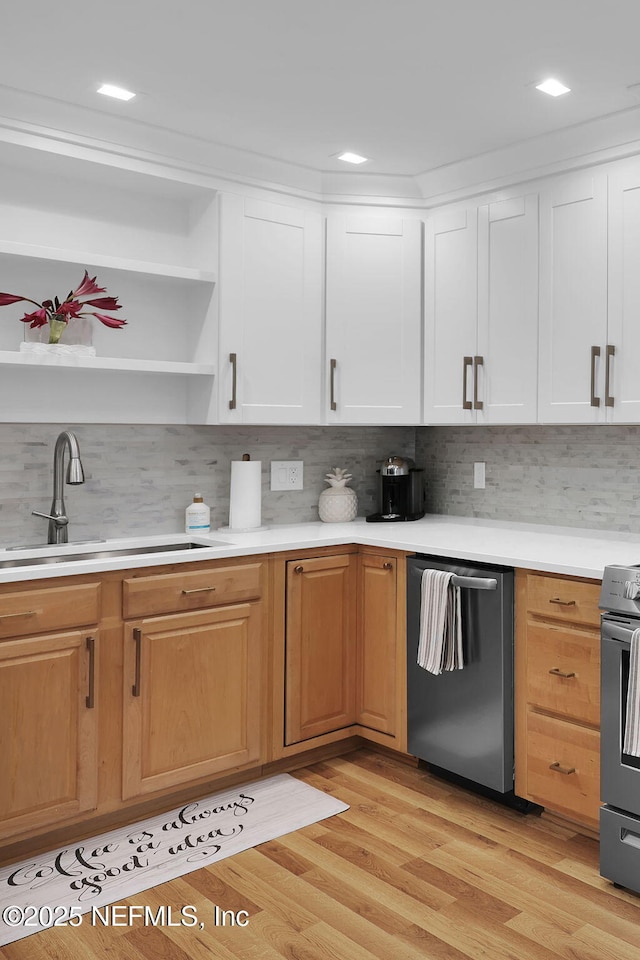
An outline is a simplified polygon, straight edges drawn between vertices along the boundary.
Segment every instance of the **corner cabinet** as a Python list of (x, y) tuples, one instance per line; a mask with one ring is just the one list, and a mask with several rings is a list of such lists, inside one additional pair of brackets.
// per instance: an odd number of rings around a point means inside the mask
[(146, 172), (118, 167), (100, 158), (84, 159), (0, 142), (0, 290), (40, 301), (58, 295), (61, 299), (81, 281), (85, 267), (122, 305), (120, 316), (129, 322), (121, 329), (113, 331), (92, 318), (95, 358), (37, 358), (19, 351), (20, 341), (28, 334), (20, 318), (29, 306), (21, 303), (0, 308), (0, 402), (5, 422), (79, 422), (208, 423), (214, 416), (213, 390), (216, 359), (215, 326), (217, 263), (217, 200), (214, 190), (178, 181), (149, 166)]
[(418, 220), (337, 214), (327, 218), (326, 289), (326, 343), (325, 410), (328, 423), (363, 424), (419, 424), (421, 412), (421, 261), (422, 223)]
[(292, 424), (320, 422), (320, 388), (322, 339), (321, 238), (321, 217), (317, 211), (225, 194), (221, 198), (219, 385), (218, 421), (222, 423)]
[(425, 251), (425, 422), (433, 424), (498, 423), (531, 423), (536, 421), (537, 393), (538, 298), (538, 200), (535, 194), (523, 194), (482, 205), (459, 205), (436, 212), (427, 219)]

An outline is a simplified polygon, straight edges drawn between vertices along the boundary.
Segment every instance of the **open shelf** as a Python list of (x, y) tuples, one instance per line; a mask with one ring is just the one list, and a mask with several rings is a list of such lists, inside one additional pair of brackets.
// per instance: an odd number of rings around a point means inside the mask
[(84, 267), (105, 268), (133, 272), (149, 276), (164, 276), (168, 278), (208, 283), (216, 283), (216, 273), (179, 265), (142, 261), (134, 259), (45, 246), (0, 239), (0, 254), (24, 257), (36, 260), (43, 260), (74, 264)]
[(16, 351), (0, 351), (0, 366), (25, 366), (50, 370), (58, 368), (96, 371), (122, 371), (140, 373), (156, 373), (172, 375), (180, 375), (213, 376), (215, 372), (214, 364), (207, 364), (186, 362), (106, 357), (84, 357), (76, 359), (72, 358), (52, 361), (40, 357), (36, 358)]

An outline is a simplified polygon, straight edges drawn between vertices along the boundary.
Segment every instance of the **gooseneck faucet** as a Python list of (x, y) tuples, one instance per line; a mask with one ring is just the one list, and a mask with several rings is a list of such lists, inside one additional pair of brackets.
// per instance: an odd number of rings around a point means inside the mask
[(62, 431), (56, 441), (54, 454), (53, 477), (53, 499), (49, 515), (35, 510), (31, 514), (49, 519), (48, 532), (48, 544), (60, 544), (68, 542), (68, 527), (69, 519), (66, 514), (63, 496), (63, 482), (64, 460), (65, 451), (68, 450), (69, 460), (66, 477), (66, 482), (75, 485), (83, 483), (85, 478), (77, 438), (71, 431)]

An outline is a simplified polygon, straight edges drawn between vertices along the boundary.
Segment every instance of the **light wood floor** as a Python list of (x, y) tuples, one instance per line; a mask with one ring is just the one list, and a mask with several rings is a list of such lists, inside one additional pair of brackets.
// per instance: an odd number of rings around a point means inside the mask
[[(306, 767), (294, 776), (351, 804), (345, 813), (140, 894), (123, 903), (173, 907), (175, 916), (184, 904), (194, 904), (206, 929), (143, 926), (139, 921), (130, 926), (106, 929), (89, 925), (46, 931), (0, 949), (2, 960), (221, 960), (415, 960), (427, 957), (436, 960), (640, 960), (640, 897), (618, 890), (599, 877), (597, 842), (535, 817), (521, 815), (452, 786), (390, 758), (366, 750)], [(215, 904), (225, 911), (249, 911), (248, 927), (214, 926)]]

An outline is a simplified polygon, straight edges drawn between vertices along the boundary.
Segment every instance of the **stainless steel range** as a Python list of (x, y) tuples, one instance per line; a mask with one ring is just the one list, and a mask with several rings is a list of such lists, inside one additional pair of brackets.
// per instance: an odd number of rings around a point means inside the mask
[(601, 798), (604, 804), (600, 812), (600, 874), (616, 884), (640, 893), (640, 758), (624, 752), (624, 747), (629, 679), (631, 639), (634, 631), (640, 627), (640, 566), (611, 566), (605, 568), (599, 607), (603, 610), (601, 634)]

